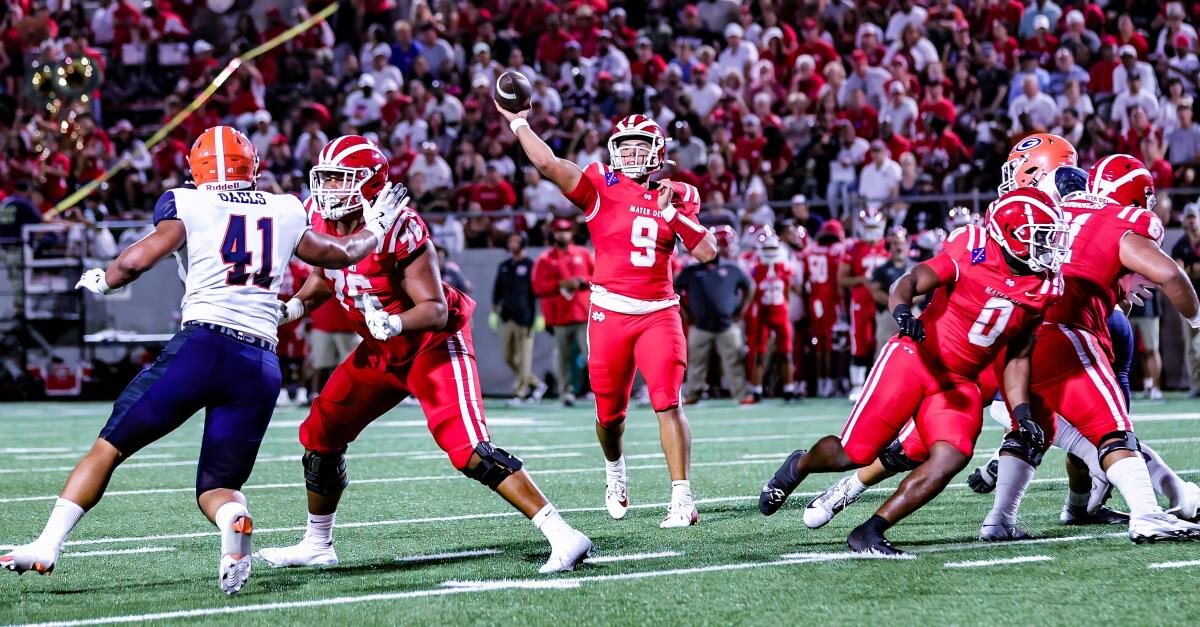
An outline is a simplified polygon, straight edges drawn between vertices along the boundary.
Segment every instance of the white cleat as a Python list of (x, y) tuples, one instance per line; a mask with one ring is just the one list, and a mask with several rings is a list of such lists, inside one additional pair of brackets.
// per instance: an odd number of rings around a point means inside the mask
[(860, 496), (850, 496), (850, 475), (838, 481), (812, 500), (804, 510), (803, 517), (805, 525), (812, 529), (820, 528), (829, 522), (835, 515), (839, 513), (847, 506), (859, 500)]
[(605, 500), (605, 504), (608, 514), (614, 519), (620, 520), (626, 516), (629, 506), (627, 491), (627, 478), (623, 478), (616, 480), (608, 480), (606, 483)]
[(284, 547), (264, 548), (257, 552), (256, 556), (268, 563), (272, 568), (299, 567), (329, 567), (338, 565), (338, 558), (332, 544), (322, 545), (312, 542), (305, 538), (295, 545)]
[(36, 543), (31, 543), (17, 547), (12, 551), (0, 558), (0, 567), (21, 574), (31, 571), (44, 575), (50, 575), (54, 569), (57, 557), (57, 553), (50, 548)]
[(1129, 527), (1129, 539), (1137, 544), (1167, 541), (1179, 541), (1200, 540), (1200, 525), (1181, 520), (1170, 514), (1161, 511), (1156, 513), (1130, 518)]
[(862, 394), (863, 390), (863, 386), (857, 385), (850, 390), (848, 396), (848, 400), (853, 403), (858, 401)]
[(548, 560), (539, 570), (539, 574), (547, 574), (571, 571), (588, 557), (592, 551), (593, 545), (589, 538), (580, 532), (572, 528), (570, 538), (560, 541), (558, 546), (552, 546), (552, 551)]
[(682, 505), (671, 504), (668, 508), (666, 516), (660, 523), (660, 528), (679, 528), (688, 527), (697, 524), (699, 518), (698, 511), (694, 504)]
[(1181, 519), (1187, 521), (1197, 521), (1200, 517), (1200, 486), (1192, 482), (1188, 482), (1184, 484), (1184, 489), (1183, 493), (1173, 505), (1169, 512)]
[(232, 596), (242, 589), (251, 574), (251, 557), (248, 553), (239, 557), (234, 555), (223, 555), (220, 562), (219, 583), (221, 589), (227, 596)]

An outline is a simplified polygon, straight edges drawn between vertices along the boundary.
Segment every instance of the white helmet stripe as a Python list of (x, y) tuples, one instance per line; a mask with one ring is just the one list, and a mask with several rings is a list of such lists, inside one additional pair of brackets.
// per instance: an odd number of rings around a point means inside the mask
[(219, 126), (215, 128), (214, 139), (214, 145), (216, 157), (218, 182), (226, 182), (226, 176), (224, 138), (224, 132), (227, 127)]
[(339, 146), (348, 136), (339, 136), (325, 147), (319, 157), (319, 160), (324, 163), (336, 163), (336, 160), (332, 158)]
[(1144, 168), (1138, 168), (1127, 173), (1118, 179), (1111, 182), (1100, 180), (1097, 181), (1097, 190), (1102, 189), (1108, 191), (1113, 191), (1130, 182), (1139, 176), (1143, 175), (1152, 178), (1152, 175)]
[(351, 146), (333, 156), (331, 160), (332, 164), (339, 165), (343, 159), (352, 154), (365, 150), (377, 150), (371, 143), (363, 143)]

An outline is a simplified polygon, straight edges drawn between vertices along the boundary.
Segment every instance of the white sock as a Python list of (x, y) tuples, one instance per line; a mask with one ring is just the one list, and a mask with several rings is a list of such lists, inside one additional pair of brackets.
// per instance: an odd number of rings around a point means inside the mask
[(752, 386), (752, 392), (761, 395), (763, 389), (761, 385), (754, 385), (756, 386)]
[(56, 500), (43, 531), (34, 543), (52, 547), (56, 556), (61, 549), (67, 537), (81, 519), (85, 512), (79, 505), (67, 499), (61, 497)]
[(1130, 510), (1131, 517), (1152, 514), (1160, 510), (1156, 500), (1149, 472), (1146, 463), (1139, 454), (1116, 461), (1107, 470), (1107, 475), (1123, 496)]
[(686, 480), (672, 481), (672, 489), (671, 504), (678, 506), (694, 506), (692, 493), (690, 487), (690, 481)]
[(1156, 491), (1166, 497), (1172, 506), (1177, 505), (1180, 497), (1184, 494), (1186, 482), (1175, 473), (1165, 462), (1159, 454), (1146, 444), (1142, 443), (1141, 447), (1151, 479), (1153, 485)]
[(532, 523), (543, 533), (552, 546), (559, 540), (566, 536), (572, 528), (565, 521), (553, 505), (548, 503), (531, 519)]
[(1143, 380), (1143, 390), (1148, 392), (1155, 387), (1154, 383), (1154, 379), (1151, 377), (1145, 377)]
[(311, 543), (323, 546), (328, 546), (332, 545), (333, 539), (333, 529), (335, 524), (336, 512), (326, 515), (308, 514), (307, 528), (304, 539)]
[(1035, 471), (1034, 467), (1023, 459), (1009, 455), (999, 457), (999, 465), (995, 491), (995, 498), (992, 510), (988, 514), (984, 523), (994, 525), (1002, 524), (1013, 525), (1017, 523), (1016, 516), (1027, 487), (1032, 479)]
[(1097, 448), (1079, 431), (1060, 417), (1057, 422), (1054, 444), (1060, 448), (1084, 462), (1087, 466), (1090, 474), (1095, 477), (1105, 477), (1105, 472), (1099, 462)]
[(1067, 499), (1067, 505), (1073, 508), (1080, 509), (1086, 509), (1089, 503), (1090, 496), (1090, 492), (1078, 493), (1069, 489)]
[(851, 384), (855, 386), (861, 386), (864, 384), (866, 375), (866, 366), (857, 366), (853, 365), (849, 367), (849, 375)]
[(219, 508), (214, 518), (217, 526), (222, 533), (222, 555), (229, 555), (241, 552), (241, 543), (235, 534), (227, 533), (238, 518), (249, 515), (247, 508), (241, 503), (235, 501), (226, 503)]
[(859, 473), (863, 470), (859, 470), (849, 476), (847, 484), (849, 496), (856, 497), (862, 494), (868, 487), (863, 483), (859, 477)]
[(793, 383), (788, 383), (783, 386), (784, 393), (796, 393), (796, 382), (791, 382)]
[(621, 481), (625, 481), (627, 477), (625, 457), (622, 455), (618, 460), (614, 461), (605, 460), (606, 479), (610, 483)]

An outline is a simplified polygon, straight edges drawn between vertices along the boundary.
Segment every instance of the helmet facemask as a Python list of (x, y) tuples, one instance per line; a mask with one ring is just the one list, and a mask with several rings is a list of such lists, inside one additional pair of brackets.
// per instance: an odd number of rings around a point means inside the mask
[(311, 168), (309, 185), (311, 193), (320, 214), (327, 220), (338, 220), (364, 207), (366, 201), (362, 194), (362, 187), (373, 173), (368, 168), (351, 168), (333, 165), (318, 165)]
[(640, 179), (658, 171), (662, 166), (660, 155), (665, 147), (665, 142), (662, 137), (655, 134), (633, 131), (613, 134), (608, 141), (611, 169), (619, 172), (632, 179)]
[(1051, 224), (1037, 223), (1021, 225), (1013, 229), (1010, 235), (1013, 240), (1024, 244), (1026, 255), (1019, 255), (1010, 248), (1007, 238), (1001, 237), (997, 239), (1008, 253), (1027, 265), (1034, 272), (1047, 272), (1058, 273), (1066, 259), (1070, 249), (1070, 231), (1067, 225), (1058, 221)]

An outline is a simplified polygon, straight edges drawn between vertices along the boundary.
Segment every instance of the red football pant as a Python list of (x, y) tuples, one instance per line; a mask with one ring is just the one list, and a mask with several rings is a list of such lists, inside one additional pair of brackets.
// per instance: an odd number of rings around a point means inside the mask
[(852, 357), (868, 359), (874, 355), (876, 346), (876, 339), (875, 302), (868, 297), (865, 301), (858, 298), (852, 297), (850, 304), (850, 313), (851, 333), (850, 340)]
[(686, 367), (686, 343), (678, 306), (642, 315), (621, 314), (592, 304), (590, 311), (588, 330), (589, 353), (588, 366), (591, 387), (596, 399), (598, 421), (606, 428), (624, 422), (635, 372), (640, 371), (647, 384), (652, 406), (657, 413), (680, 406), (680, 395)]
[(420, 401), (429, 430), (437, 444), (446, 452), (455, 468), (461, 469), (466, 466), (477, 443), (491, 440), (485, 422), (481, 393), (470, 328), (465, 326), (459, 331), (434, 334), (411, 359), (403, 362), (403, 357), (391, 354), (376, 341), (364, 340), (335, 370), (312, 406), (309, 415), (300, 427), (300, 441), (306, 449), (327, 453), (337, 452), (357, 438), (365, 427), (412, 393)]
[(900, 339), (893, 337), (885, 346), (866, 380), (863, 393), (855, 405), (842, 432), (842, 445), (851, 461), (860, 466), (870, 464), (898, 436), (907, 422), (912, 419), (923, 442), (947, 442), (967, 456), (973, 454), (974, 443), (981, 429), (981, 404), (979, 388), (975, 382), (926, 363), (916, 344), (908, 338)]
[(790, 357), (793, 339), (793, 331), (787, 307), (773, 306), (771, 307), (759, 307), (754, 317), (747, 321), (748, 368), (753, 366), (757, 357), (765, 355), (771, 332), (775, 334), (773, 353)]
[(1032, 359), (1031, 403), (1035, 419), (1042, 425), (1053, 425), (1055, 411), (1077, 429), (1097, 447), (1105, 436), (1117, 431), (1134, 431), (1133, 426), (1125, 406), (1122, 391), (1108, 358), (1093, 334), (1081, 329), (1046, 323), (1039, 328)]
[[(928, 446), (923, 439), (916, 427), (915, 421), (910, 420), (901, 431), (899, 438), (906, 457), (911, 460), (920, 463), (928, 460), (929, 456)], [(979, 374), (978, 383), (980, 389), (981, 407), (981, 422), (982, 420), (982, 406), (990, 403), (999, 390), (998, 378), (1002, 375), (1002, 359), (996, 365), (987, 368)], [(1046, 433), (1053, 434), (1053, 428)], [(1047, 438), (1052, 439), (1052, 435)]]
[(833, 329), (837, 318), (836, 303), (832, 300), (828, 301), (815, 297), (808, 300), (810, 326), (809, 330), (812, 346), (817, 350), (830, 350), (833, 343)]

